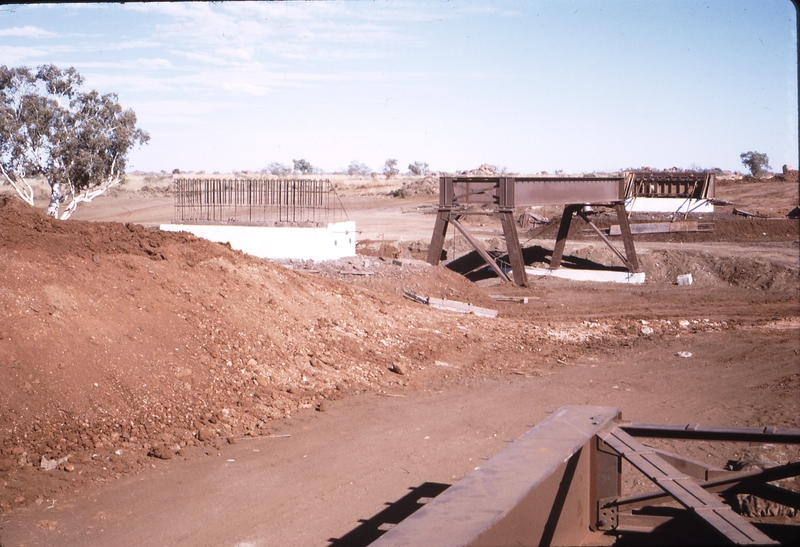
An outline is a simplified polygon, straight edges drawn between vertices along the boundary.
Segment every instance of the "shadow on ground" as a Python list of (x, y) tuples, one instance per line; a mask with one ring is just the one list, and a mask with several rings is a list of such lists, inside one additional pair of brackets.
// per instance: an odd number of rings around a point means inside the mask
[(392, 526), (386, 526), (397, 524), (421, 508), (426, 500), (420, 503), (420, 498), (433, 498), (439, 495), (451, 485), (448, 484), (425, 482), (419, 486), (410, 488), (410, 492), (395, 502), (386, 503), (388, 507), (367, 520), (361, 520), (361, 524), (340, 538), (330, 538), (330, 547), (365, 547), (385, 533)]
[[(489, 267), (477, 251), (472, 251), (446, 264), (446, 267), (466, 277), (473, 282), (497, 277), (496, 273)], [(572, 269), (607, 271), (628, 271), (624, 266), (610, 266), (570, 255), (566, 255), (562, 257), (561, 267)], [(532, 247), (522, 248), (523, 260), (526, 266), (538, 263), (551, 264), (553, 251), (537, 245)], [(496, 251), (487, 251), (489, 255), (496, 259), (505, 271), (510, 271), (510, 260), (508, 254)]]

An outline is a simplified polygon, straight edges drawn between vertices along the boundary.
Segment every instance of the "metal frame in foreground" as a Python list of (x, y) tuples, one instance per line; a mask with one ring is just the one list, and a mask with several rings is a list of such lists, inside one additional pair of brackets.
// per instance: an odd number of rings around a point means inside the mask
[[(750, 493), (791, 507), (800, 508), (800, 495), (768, 482), (800, 475), (800, 462), (756, 471), (735, 472), (714, 468), (677, 455), (645, 446), (637, 436), (747, 442), (800, 443), (800, 429), (764, 428), (736, 428), (690, 425), (640, 424), (623, 422), (618, 407), (564, 406), (474, 471), (430, 501), (420, 500), (425, 505), (372, 543), (371, 547), (432, 546), (447, 547), (494, 547), (528, 545), (577, 545), (583, 543), (591, 531), (623, 532), (627, 531), (648, 532), (663, 524), (666, 518), (635, 514), (635, 509), (667, 502), (679, 502), (687, 518), (694, 518), (700, 527), (703, 520), (718, 540), (740, 545), (765, 545), (778, 543), (728, 506), (715, 494)], [(621, 497), (621, 475), (623, 458), (659, 487), (657, 491), (635, 496)]]

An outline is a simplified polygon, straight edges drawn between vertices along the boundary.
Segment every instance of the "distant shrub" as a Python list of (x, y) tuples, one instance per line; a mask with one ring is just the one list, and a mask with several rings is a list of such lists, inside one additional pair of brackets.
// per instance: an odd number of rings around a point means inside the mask
[(347, 169), (347, 174), (351, 176), (369, 176), (373, 174), (373, 170), (366, 165), (357, 161), (358, 160), (353, 160), (350, 164)]
[(388, 179), (392, 178), (400, 173), (397, 167), (397, 159), (390, 159), (392, 158), (386, 160), (383, 171), (384, 176)]
[(275, 176), (285, 176), (289, 175), (292, 171), (292, 167), (282, 164), (278, 162), (271, 162), (266, 168), (262, 169), (262, 172), (266, 172), (271, 174)]
[(294, 167), (293, 168), (294, 172), (304, 174), (310, 174), (315, 172), (315, 168), (308, 161), (304, 159), (296, 160), (292, 159)]

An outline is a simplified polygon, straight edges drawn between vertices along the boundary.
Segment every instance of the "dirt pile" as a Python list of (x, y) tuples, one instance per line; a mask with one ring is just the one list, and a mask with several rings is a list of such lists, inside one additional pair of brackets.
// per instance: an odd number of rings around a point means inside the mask
[(390, 192), (391, 196), (399, 198), (408, 198), (413, 196), (426, 195), (438, 195), (439, 189), (439, 177), (436, 175), (426, 175), (424, 177), (406, 182), (400, 188)]
[[(437, 326), (429, 312), (403, 299), (396, 291), (363, 290), (312, 274), (299, 273), (184, 233), (172, 234), (131, 224), (54, 221), (15, 198), (0, 199), (0, 310), (0, 408), (0, 470), (8, 485), (0, 494), (0, 509), (32, 502), (29, 484), (39, 484), (39, 496), (71, 482), (119, 475), (145, 464), (148, 455), (169, 459), (187, 445), (214, 444), (239, 435), (258, 435), (268, 432), (269, 420), (350, 392), (405, 384), (414, 379), (420, 357), (436, 351), (417, 331)], [(393, 265), (385, 283), (458, 299), (463, 297), (449, 285), (470, 287), (458, 274), (436, 268), (449, 281), (431, 282), (430, 266), (424, 274)], [(41, 463), (64, 459), (55, 471), (39, 471)], [(392, 374), (389, 368), (400, 362), (405, 375)]]

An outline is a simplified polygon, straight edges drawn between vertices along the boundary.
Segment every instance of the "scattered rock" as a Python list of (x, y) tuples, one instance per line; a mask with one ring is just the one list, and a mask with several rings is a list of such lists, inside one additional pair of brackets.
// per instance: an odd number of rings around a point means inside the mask
[(172, 459), (174, 455), (173, 451), (167, 447), (159, 445), (159, 446), (152, 447), (148, 454), (149, 456), (165, 460)]
[(648, 326), (644, 326), (640, 328), (640, 333), (645, 336), (648, 336), (654, 333), (654, 329)]
[(317, 411), (322, 412), (324, 412), (328, 410), (328, 407), (326, 401), (322, 401), (318, 404), (317, 408)]
[(687, 351), (679, 351), (681, 352), (677, 352), (675, 355), (682, 358), (688, 358), (692, 357), (692, 353)]
[(212, 429), (203, 427), (198, 430), (197, 438), (202, 442), (207, 442), (212, 441), (216, 439), (216, 432)]
[(406, 374), (406, 370), (404, 366), (402, 364), (398, 363), (393, 363), (389, 368), (390, 371), (395, 373), (399, 375), (404, 375)]

